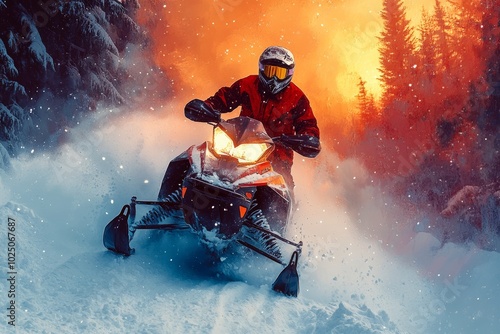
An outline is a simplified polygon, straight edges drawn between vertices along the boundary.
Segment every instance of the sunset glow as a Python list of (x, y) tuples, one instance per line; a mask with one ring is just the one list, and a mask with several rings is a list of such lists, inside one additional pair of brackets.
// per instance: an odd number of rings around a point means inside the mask
[[(143, 0), (142, 24), (149, 22), (149, 29), (153, 35), (154, 59), (164, 69), (171, 80), (177, 98), (186, 100), (193, 97), (205, 98), (212, 94), (221, 86), (230, 84), (241, 77), (257, 73), (257, 60), (264, 47), (275, 44), (285, 46), (294, 52), (296, 60), (294, 82), (306, 92), (318, 113), (327, 113), (338, 104), (354, 100), (358, 90), (356, 85), (360, 75), (367, 83), (367, 89), (377, 97), (380, 93), (379, 71), (378, 36), (383, 26), (379, 13), (383, 3), (365, 0), (351, 2), (339, 1), (305, 1), (274, 3), (263, 1), (244, 2), (240, 0), (215, 1), (211, 0), (171, 1)], [(423, 4), (431, 9), (434, 0), (411, 1), (409, 14), (418, 18)]]

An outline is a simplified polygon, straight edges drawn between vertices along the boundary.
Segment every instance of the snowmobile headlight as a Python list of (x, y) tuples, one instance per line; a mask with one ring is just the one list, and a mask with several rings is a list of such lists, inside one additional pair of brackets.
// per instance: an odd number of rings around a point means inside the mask
[(213, 148), (216, 152), (217, 153), (221, 155), (231, 155), (231, 152), (234, 148), (234, 144), (232, 140), (223, 130), (218, 127), (214, 128)]
[(254, 163), (258, 161), (268, 149), (268, 145), (264, 143), (250, 143), (248, 144), (242, 144), (233, 149), (231, 155), (236, 158), (241, 162)]
[(227, 155), (236, 158), (241, 163), (254, 163), (258, 161), (266, 152), (269, 149), (270, 145), (266, 143), (249, 143), (241, 144), (234, 148), (234, 144), (231, 138), (220, 128), (216, 127), (214, 131), (213, 148), (216, 153), (220, 155)]

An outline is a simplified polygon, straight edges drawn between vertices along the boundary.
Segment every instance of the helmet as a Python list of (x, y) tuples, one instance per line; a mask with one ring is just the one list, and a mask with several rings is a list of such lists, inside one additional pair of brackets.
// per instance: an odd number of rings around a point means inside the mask
[(290, 51), (283, 47), (277, 46), (270, 46), (264, 50), (259, 59), (259, 78), (264, 87), (265, 90), (273, 94), (275, 94), (281, 91), (288, 86), (291, 81), (295, 64), (293, 55)]

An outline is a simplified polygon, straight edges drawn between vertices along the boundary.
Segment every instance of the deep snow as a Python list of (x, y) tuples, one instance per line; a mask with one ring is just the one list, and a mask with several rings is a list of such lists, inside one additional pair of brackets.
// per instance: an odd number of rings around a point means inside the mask
[[(397, 217), (388, 217), (381, 207), (389, 202), (371, 186), (359, 181), (370, 179), (355, 161), (341, 161), (327, 149), (315, 160), (296, 159), (294, 170), (297, 185), (296, 192), (300, 205), (287, 235), (306, 244), (300, 260), (301, 292), (297, 299), (284, 297), (271, 291), (269, 286), (282, 268), (258, 258), (244, 263), (232, 258), (232, 267), (238, 267), (231, 279), (211, 271), (201, 249), (191, 234), (183, 232), (161, 234), (139, 231), (133, 243), (137, 253), (129, 258), (114, 255), (102, 247), (102, 232), (105, 225), (133, 195), (146, 199), (155, 199), (165, 168), (170, 160), (189, 146), (210, 139), (210, 126), (191, 122), (180, 117), (167, 117), (152, 113), (145, 115), (120, 115), (117, 111), (97, 114), (94, 119), (68, 131), (65, 141), (56, 152), (39, 153), (27, 147), (27, 154), (11, 161), (11, 171), (0, 173), (0, 245), (1, 281), (0, 304), (4, 313), (0, 328), (1, 333), (238, 333), (495, 333), (500, 326), (497, 304), (500, 293), (500, 254), (479, 250), (473, 246), (448, 244), (440, 248), (435, 237), (396, 225)], [(10, 216), (16, 223), (16, 328), (8, 324), (7, 224)], [(365, 233), (346, 203), (354, 197), (379, 233), (372, 236)], [(405, 217), (396, 207), (390, 212)]]

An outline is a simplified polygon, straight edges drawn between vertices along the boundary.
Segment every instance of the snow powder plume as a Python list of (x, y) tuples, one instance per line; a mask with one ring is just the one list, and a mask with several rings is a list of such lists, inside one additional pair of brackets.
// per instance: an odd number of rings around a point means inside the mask
[[(387, 240), (368, 237), (359, 227), (348, 204), (354, 202), (370, 210), (381, 235), (388, 235), (391, 225), (377, 209), (368, 176), (354, 161), (341, 161), (326, 150), (315, 160), (303, 160), (298, 156), (294, 168), (298, 206), (287, 235), (304, 242), (304, 250), (300, 260), (301, 292), (296, 300), (271, 292), (270, 284), (280, 269), (275, 264), (257, 259), (245, 262), (228, 259), (237, 271), (232, 280), (208, 269), (211, 263), (194, 236), (188, 233), (142, 233), (134, 239), (135, 254), (127, 259), (103, 249), (102, 229), (134, 195), (146, 199), (155, 199), (167, 163), (190, 145), (209, 139), (211, 126), (184, 120), (178, 106), (172, 105), (159, 112), (137, 116), (104, 111), (68, 133), (68, 141), (55, 152), (12, 159), (12, 171), (1, 173), (0, 218), (3, 223), (0, 238), (7, 239), (6, 223), (11, 219), (16, 223), (16, 264), (17, 268), (16, 323), (19, 332), (169, 332), (173, 333), (196, 332), (381, 333), (457, 333), (461, 327), (488, 333), (498, 326), (498, 320), (493, 315), (500, 273), (492, 265), (498, 262), (498, 254), (455, 246), (434, 250), (431, 243), (418, 236), (408, 241), (408, 251), (403, 255), (387, 247)], [(460, 267), (446, 268), (453, 256), (471, 260)], [(1, 262), (7, 265), (6, 252), (1, 252)], [(11, 329), (7, 323), (2, 322), (2, 332)], [(430, 271), (443, 276), (428, 277)]]

